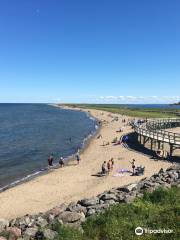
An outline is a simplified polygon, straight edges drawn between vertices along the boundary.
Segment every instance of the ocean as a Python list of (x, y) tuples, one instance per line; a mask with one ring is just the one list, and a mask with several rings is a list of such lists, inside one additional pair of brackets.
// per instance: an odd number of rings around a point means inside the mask
[(54, 161), (55, 165), (58, 165), (58, 161), (61, 156), (67, 159), (70, 156), (76, 153), (78, 149), (82, 148), (89, 137), (94, 134), (98, 126), (96, 120), (92, 118), (85, 113), (80, 111), (67, 110), (44, 104), (0, 104), (0, 188), (1, 192), (5, 188), (31, 178), (46, 171), (47, 171), (47, 161), (48, 157), (52, 152), (54, 155)]

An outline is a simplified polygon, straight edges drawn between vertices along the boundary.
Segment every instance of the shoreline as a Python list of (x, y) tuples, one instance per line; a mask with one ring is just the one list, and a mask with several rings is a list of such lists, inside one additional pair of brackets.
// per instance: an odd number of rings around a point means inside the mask
[[(35, 170), (31, 173), (27, 175), (8, 184), (2, 187), (0, 187), (0, 193), (1, 193), (9, 189), (13, 188), (17, 186), (28, 182), (40, 176), (42, 176), (50, 173), (52, 171), (61, 168), (57, 162), (56, 164), (52, 165), (54, 166), (50, 168), (47, 166), (42, 169), (36, 170)], [(97, 124), (96, 123), (95, 128), (92, 133), (91, 133), (86, 137), (83, 139), (82, 143), (82, 147), (79, 149), (80, 153), (83, 153), (90, 143), (91, 140), (95, 137), (96, 137), (99, 131), (100, 127), (101, 126)], [(73, 161), (77, 152), (74, 153), (64, 158), (65, 166), (68, 165), (69, 162)], [(54, 107), (61, 109), (65, 109), (75, 111), (82, 111), (81, 109), (77, 109), (62, 107), (58, 105), (54, 104), (48, 104), (49, 106)], [(95, 122), (97, 123), (99, 121), (91, 115), (84, 111), (83, 111), (87, 116)]]
[[(0, 208), (0, 217), (10, 219), (23, 216), (27, 214), (35, 214), (47, 211), (60, 204), (75, 201), (84, 198), (95, 196), (99, 193), (112, 188), (121, 186), (138, 181), (143, 178), (150, 176), (161, 168), (167, 169), (171, 164), (164, 161), (153, 161), (147, 156), (142, 156), (141, 153), (132, 152), (120, 146), (115, 146), (111, 144), (103, 147), (102, 144), (105, 140), (111, 142), (114, 137), (119, 137), (132, 131), (131, 128), (122, 123), (122, 117), (127, 119), (129, 117), (98, 110), (87, 109), (82, 111), (87, 112), (102, 122), (101, 127), (97, 133), (91, 138), (87, 145), (80, 154), (82, 160), (78, 166), (74, 161), (70, 161), (67, 167), (55, 169), (47, 174), (37, 177), (28, 182), (24, 183), (0, 193), (0, 199), (1, 203)], [(129, 161), (134, 158), (137, 160), (137, 165), (145, 165), (146, 169), (144, 176), (133, 176), (126, 175), (120, 176), (116, 176), (118, 169), (130, 169), (130, 165)], [(96, 173), (100, 171), (103, 161), (111, 158), (112, 156), (115, 160), (115, 168), (109, 176), (100, 178), (96, 176)], [(123, 133), (116, 133), (116, 131), (119, 127), (123, 127)], [(97, 139), (98, 132), (103, 135), (103, 139)], [(118, 121), (113, 121), (115, 116), (118, 116)]]

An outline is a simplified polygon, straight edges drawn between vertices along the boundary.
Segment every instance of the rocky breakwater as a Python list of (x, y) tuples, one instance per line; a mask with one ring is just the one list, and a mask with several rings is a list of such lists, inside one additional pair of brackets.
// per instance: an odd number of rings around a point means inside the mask
[(20, 218), (17, 218), (10, 221), (4, 219), (0, 219), (0, 240), (16, 240), (16, 239), (20, 240), (27, 239), (25, 240), (36, 239), (55, 239), (58, 233), (54, 230), (53, 225), (59, 223), (68, 226), (76, 227), (82, 230), (81, 225), (89, 216), (103, 212), (106, 209), (113, 204), (128, 203), (132, 202), (136, 197), (141, 197), (145, 191), (153, 192), (156, 188), (160, 187), (169, 188), (172, 186), (180, 186), (180, 166), (176, 165), (169, 168), (165, 170), (161, 169), (159, 173), (155, 174), (149, 178), (143, 178), (140, 182), (117, 188), (114, 188), (108, 191), (106, 191), (94, 197), (87, 199), (83, 199), (77, 202), (73, 202), (69, 204), (62, 204), (52, 209), (45, 213), (40, 213), (36, 215), (27, 215)]

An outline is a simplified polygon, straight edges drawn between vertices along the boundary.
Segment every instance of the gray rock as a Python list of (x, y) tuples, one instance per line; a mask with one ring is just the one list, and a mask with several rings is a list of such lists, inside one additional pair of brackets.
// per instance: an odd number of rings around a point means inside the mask
[(110, 205), (116, 204), (115, 200), (111, 199), (109, 200), (105, 200), (104, 203)]
[(124, 199), (125, 204), (126, 203), (130, 203), (133, 202), (136, 196), (134, 195), (126, 195)]
[(105, 201), (108, 200), (112, 200), (117, 201), (117, 199), (116, 195), (111, 193), (112, 194), (105, 194), (101, 196), (101, 200)]
[(86, 215), (86, 216), (90, 216), (96, 213), (95, 209), (91, 209), (93, 208), (89, 209)]
[(0, 219), (0, 232), (2, 232), (5, 228), (9, 226), (9, 221), (5, 219)]
[(109, 206), (109, 204), (105, 203), (107, 204), (104, 203), (102, 204), (100, 204), (92, 206), (87, 207), (87, 211), (91, 210), (89, 209), (94, 209), (95, 211), (108, 208)]
[(46, 213), (48, 216), (50, 214), (55, 216), (55, 217), (59, 215), (66, 210), (67, 206), (67, 204), (62, 204), (60, 205), (56, 207), (55, 207)]
[(76, 203), (77, 204), (72, 204), (68, 205), (67, 209), (66, 210), (68, 211), (80, 213), (83, 212), (85, 215), (87, 211), (86, 207), (82, 206), (81, 205)]
[(126, 192), (128, 193), (137, 189), (137, 184), (133, 183), (135, 184), (131, 184), (123, 187), (117, 188), (121, 191)]
[(58, 219), (63, 221), (63, 223), (70, 223), (75, 222), (80, 220), (80, 221), (84, 218), (85, 218), (85, 214), (84, 216), (80, 213), (74, 212), (66, 211), (62, 213), (61, 213), (58, 218)]
[(33, 228), (27, 228), (24, 233), (24, 235), (30, 237), (34, 237), (36, 234), (38, 230), (39, 229), (35, 227)]
[(40, 216), (39, 216), (36, 221), (36, 225), (42, 227), (42, 228), (48, 225), (48, 224), (47, 220), (43, 218)]
[(84, 199), (79, 202), (77, 203), (79, 203), (83, 206), (87, 207), (88, 206), (97, 205), (99, 202), (99, 198), (98, 197), (94, 197), (89, 199)]
[(48, 239), (52, 240), (56, 238), (58, 235), (58, 233), (57, 232), (50, 229), (45, 229), (43, 232), (45, 238)]

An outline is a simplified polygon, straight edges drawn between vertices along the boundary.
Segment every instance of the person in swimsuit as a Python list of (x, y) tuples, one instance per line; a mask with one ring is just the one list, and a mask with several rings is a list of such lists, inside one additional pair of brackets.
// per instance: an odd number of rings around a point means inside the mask
[(114, 164), (114, 159), (112, 157), (110, 161), (111, 161), (111, 170), (113, 170)]
[(110, 173), (111, 169), (111, 160), (109, 160), (107, 164), (108, 175)]
[(133, 174), (134, 176), (135, 174), (135, 159), (133, 159), (132, 162), (130, 162), (132, 166)]
[(107, 173), (106, 166), (106, 161), (104, 161), (102, 165), (102, 174), (106, 174)]

